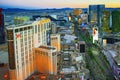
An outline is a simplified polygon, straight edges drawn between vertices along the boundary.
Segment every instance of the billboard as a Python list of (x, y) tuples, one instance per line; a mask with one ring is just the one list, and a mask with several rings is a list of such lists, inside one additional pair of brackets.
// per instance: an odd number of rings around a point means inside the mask
[(96, 41), (98, 41), (98, 28), (94, 27), (93, 30), (93, 43)]

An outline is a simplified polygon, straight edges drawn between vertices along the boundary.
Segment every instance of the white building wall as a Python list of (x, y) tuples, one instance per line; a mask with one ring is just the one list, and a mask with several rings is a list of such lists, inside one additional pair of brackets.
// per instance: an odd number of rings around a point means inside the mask
[[(32, 52), (32, 29), (28, 29), (30, 30), (24, 30), (20, 32), (21, 31), (19, 31), (15, 33), (14, 34), (15, 38), (14, 36), (15, 45), (14, 43), (15, 47), (15, 57), (16, 61), (15, 59), (16, 63), (16, 66), (17, 80), (23, 80), (28, 77), (31, 73), (30, 62), (30, 57), (32, 57), (28, 55), (32, 54), (31, 50)], [(19, 34), (20, 34), (20, 37), (16, 39), (16, 35)]]

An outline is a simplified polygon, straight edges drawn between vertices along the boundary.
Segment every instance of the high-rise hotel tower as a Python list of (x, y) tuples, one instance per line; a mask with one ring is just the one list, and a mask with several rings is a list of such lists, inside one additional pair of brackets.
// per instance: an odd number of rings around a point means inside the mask
[(35, 57), (34, 48), (36, 48), (40, 46), (41, 45), (47, 45), (47, 38), (46, 31), (50, 30), (50, 23), (51, 21), (49, 19), (45, 18), (42, 19), (26, 23), (21, 25), (22, 24), (16, 25), (14, 25), (7, 27), (7, 31), (8, 45), (9, 62), (9, 68), (10, 76), (10, 80), (23, 80), (30, 76), (36, 69), (35, 62)]

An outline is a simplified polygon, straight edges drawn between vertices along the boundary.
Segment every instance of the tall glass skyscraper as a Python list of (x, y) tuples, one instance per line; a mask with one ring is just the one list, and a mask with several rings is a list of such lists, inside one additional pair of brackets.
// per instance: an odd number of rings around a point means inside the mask
[(89, 5), (89, 23), (93, 25), (96, 24), (94, 25), (101, 26), (101, 22), (102, 12), (105, 8), (105, 5)]

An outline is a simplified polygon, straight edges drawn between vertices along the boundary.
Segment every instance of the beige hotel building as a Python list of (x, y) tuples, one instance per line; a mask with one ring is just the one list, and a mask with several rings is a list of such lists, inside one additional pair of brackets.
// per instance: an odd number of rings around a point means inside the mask
[(61, 39), (60, 41), (61, 37), (60, 39), (60, 34), (51, 34), (50, 37), (51, 41), (50, 42), (51, 46), (54, 46), (57, 50), (58, 53), (61, 49)]
[(35, 52), (36, 65), (35, 63), (36, 67), (36, 68), (39, 72), (44, 73), (51, 74), (55, 74), (56, 76), (57, 72), (57, 56), (56, 52), (57, 52), (56, 48), (55, 48), (51, 46), (41, 46), (37, 48), (34, 48)]
[[(8, 44), (9, 63), (10, 80), (23, 80), (27, 79), (30, 75), (34, 73), (35, 70), (37, 70), (36, 64), (37, 64), (36, 58), (36, 54), (34, 50), (35, 49), (41, 46), (42, 45), (48, 46), (47, 45), (47, 40), (46, 40), (47, 38), (46, 31), (50, 30), (50, 23), (51, 23), (50, 19), (44, 18), (42, 18), (42, 19), (30, 22), (23, 24), (16, 25), (12, 25), (6, 28), (7, 32)], [(50, 59), (52, 58), (51, 56)], [(38, 56), (38, 53), (37, 54)]]

